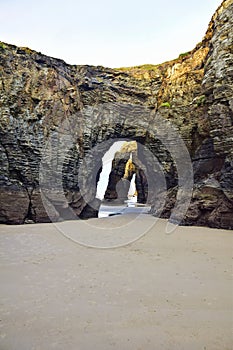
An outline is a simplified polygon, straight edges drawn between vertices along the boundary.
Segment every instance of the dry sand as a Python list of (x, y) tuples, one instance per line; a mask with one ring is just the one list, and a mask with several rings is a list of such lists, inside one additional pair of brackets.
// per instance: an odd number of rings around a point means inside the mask
[[(166, 220), (159, 220), (144, 237), (129, 245), (114, 249), (95, 249), (82, 246), (63, 236), (53, 224), (44, 224), (17, 226), (0, 226), (0, 247), (1, 253), (0, 282), (0, 350), (92, 350), (127, 349), (142, 350), (232, 350), (233, 303), (232, 264), (232, 231), (228, 231), (194, 227), (180, 227), (171, 235), (165, 235)], [(90, 234), (103, 221), (107, 228), (123, 223), (122, 230), (128, 218), (124, 216), (101, 219), (92, 219), (86, 227)], [(141, 220), (142, 227), (155, 220), (147, 214)], [(68, 224), (81, 228), (85, 224), (78, 222)]]

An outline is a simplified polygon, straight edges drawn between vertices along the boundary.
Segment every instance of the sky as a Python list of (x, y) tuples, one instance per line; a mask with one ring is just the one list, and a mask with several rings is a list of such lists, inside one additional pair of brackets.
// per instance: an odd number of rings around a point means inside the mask
[(212, 15), (220, 4), (222, 0), (197, 0), (193, 1), (183, 0), (116, 0), (76, 0), (36, 0), (0, 0), (0, 40), (7, 43), (30, 48), (50, 56), (60, 58), (71, 64), (80, 64), (101, 65), (107, 67), (124, 67), (145, 64), (156, 64), (176, 58), (179, 54), (193, 49), (198, 42), (200, 42), (206, 31)]

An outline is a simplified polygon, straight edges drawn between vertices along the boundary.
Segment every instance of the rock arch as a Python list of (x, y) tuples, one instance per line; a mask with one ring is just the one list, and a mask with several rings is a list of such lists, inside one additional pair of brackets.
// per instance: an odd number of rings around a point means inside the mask
[[(101, 160), (105, 152), (116, 139), (134, 140), (149, 150), (158, 159), (166, 180), (167, 194), (162, 217), (169, 217), (177, 198), (182, 198), (177, 174), (180, 164), (174, 164), (174, 155), (179, 153), (175, 139), (164, 130), (162, 137), (173, 147), (167, 147), (155, 134), (159, 125), (156, 119), (158, 112), (164, 121), (170, 121), (175, 127), (184, 141), (190, 155), (194, 172), (194, 184), (192, 200), (183, 222), (190, 225), (204, 225), (229, 229), (233, 227), (233, 196), (232, 93), (232, 14), (233, 6), (232, 1), (224, 0), (212, 18), (202, 41), (192, 51), (169, 62), (157, 65), (149, 65), (120, 69), (86, 66), (71, 66), (60, 60), (51, 58), (31, 50), (6, 44), (0, 45), (1, 81), (0, 152), (0, 223), (46, 222), (50, 220), (44, 206), (51, 206), (52, 220), (60, 220), (72, 207), (73, 215), (84, 217), (92, 216), (88, 206), (95, 199), (96, 183), (101, 170)], [(48, 174), (53, 166), (60, 168), (65, 199), (60, 200), (56, 191), (62, 189), (57, 187), (58, 178), (51, 175), (48, 182), (48, 193), (54, 188), (52, 201), (43, 202), (41, 194), (39, 172), (43, 156), (52, 159), (43, 170)], [(72, 134), (73, 140), (62, 165), (62, 146), (56, 154), (54, 146), (62, 133), (68, 138)], [(141, 160), (147, 162), (147, 180), (159, 171), (141, 147), (139, 152)], [(86, 173), (87, 177), (83, 185), (85, 193), (80, 193), (80, 168), (85, 158), (87, 162)], [(53, 140), (51, 147), (51, 154), (44, 154), (47, 139), (52, 136)], [(153, 199), (153, 195), (148, 192), (152, 201), (152, 211), (157, 215), (156, 206), (160, 198)], [(98, 152), (88, 159), (87, 154), (99, 144)], [(63, 125), (65, 120), (69, 121), (69, 125)], [(148, 110), (142, 114), (142, 108)], [(178, 201), (182, 207), (182, 201)]]

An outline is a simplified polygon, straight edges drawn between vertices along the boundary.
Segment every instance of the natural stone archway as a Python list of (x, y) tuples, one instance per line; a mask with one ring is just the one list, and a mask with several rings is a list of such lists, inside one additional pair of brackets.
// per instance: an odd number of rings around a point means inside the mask
[[(178, 166), (174, 160), (174, 155), (180, 156), (175, 139), (164, 130), (163, 141), (167, 137), (170, 150), (156, 135), (160, 123), (157, 118), (158, 113), (162, 120), (171, 122), (184, 141), (191, 157), (194, 173), (194, 187), (192, 200), (183, 223), (191, 225), (206, 225), (214, 227), (233, 228), (233, 146), (232, 142), (233, 122), (233, 87), (232, 74), (233, 6), (232, 1), (225, 0), (213, 16), (203, 40), (190, 52), (172, 61), (157, 65), (117, 69), (86, 66), (71, 66), (60, 60), (51, 58), (31, 50), (1, 43), (0, 48), (1, 79), (0, 84), (0, 100), (1, 104), (0, 127), (0, 223), (42, 222), (70, 217), (89, 217), (95, 215), (91, 209), (98, 210), (98, 203), (95, 199), (96, 186), (101, 168), (103, 155), (116, 139), (135, 140), (151, 152), (160, 165), (154, 164), (143, 148), (139, 149), (139, 159), (148, 163), (146, 179), (153, 179), (153, 174), (163, 172), (166, 180), (166, 202), (161, 216), (168, 218), (179, 194)], [(61, 135), (72, 135), (73, 139), (62, 164), (63, 147), (59, 147), (59, 153), (54, 146)], [(44, 175), (48, 176), (48, 183), (44, 190), (44, 197), (42, 201), (39, 174), (42, 157), (45, 161)], [(148, 197), (152, 204), (152, 211), (156, 216), (161, 194), (148, 191)], [(86, 174), (87, 178), (82, 180), (81, 172), (82, 162), (87, 160)], [(46, 141), (52, 137), (50, 151), (46, 150)], [(88, 158), (88, 153), (99, 145), (98, 151)], [(58, 178), (62, 172), (62, 186), (57, 186)], [(61, 190), (65, 192), (62, 199), (59, 194)], [(45, 206), (50, 208), (49, 218)], [(84, 188), (80, 191), (81, 182)]]
[[(130, 140), (128, 136), (130, 130), (132, 139), (136, 140), (126, 145), (138, 145), (136, 150), (123, 152), (124, 158), (120, 157), (120, 162), (123, 166), (114, 185), (116, 190), (117, 183), (120, 179), (131, 180), (133, 172), (126, 168), (126, 166), (131, 155), (135, 169), (135, 173), (137, 177), (138, 190), (142, 202), (146, 202), (147, 198), (154, 203), (157, 209), (157, 216), (162, 207), (163, 199), (166, 194), (167, 188), (164, 173), (170, 174), (172, 167), (168, 164), (172, 163), (172, 155), (179, 158), (179, 152), (172, 151), (173, 145), (178, 151), (179, 145), (179, 138), (178, 134), (174, 135), (175, 129), (169, 129), (169, 124), (164, 122), (158, 115), (154, 116), (152, 112), (148, 109), (137, 105), (115, 104), (107, 104), (99, 107), (83, 109), (82, 116), (91, 115), (90, 120), (93, 120), (98, 111), (98, 122), (102, 125), (106, 123), (113, 126), (112, 133), (102, 134), (103, 141), (98, 143), (84, 154), (80, 161), (78, 169), (75, 161), (78, 144), (76, 119), (77, 120), (78, 115), (72, 116), (60, 125), (59, 133), (51, 133), (50, 137), (43, 151), (43, 157), (41, 163), (41, 171), (40, 184), (47, 201), (55, 207), (63, 219), (69, 219), (73, 218), (77, 215), (82, 218), (91, 217), (90, 210), (90, 206), (94, 209), (96, 217), (99, 203), (96, 199), (96, 189), (102, 164), (102, 157), (112, 144), (117, 140), (115, 132), (117, 124), (120, 130), (119, 135), (121, 140)], [(145, 135), (149, 134), (148, 125), (152, 116), (157, 125), (157, 135), (150, 134), (149, 140), (153, 139), (153, 149), (156, 154), (156, 156), (150, 151), (146, 141)], [(72, 212), (68, 214), (64, 208), (67, 207), (67, 199)], [(132, 121), (137, 115), (140, 116), (139, 122)], [(45, 202), (46, 207), (50, 210), (50, 206)], [(166, 168), (162, 166), (162, 162), (166, 163)], [(76, 171), (77, 171), (77, 178), (73, 178)], [(52, 221), (55, 213), (52, 210)], [(160, 195), (160, 201), (156, 200)], [(170, 135), (167, 139), (167, 133)], [(63, 194), (64, 189), (66, 196)]]

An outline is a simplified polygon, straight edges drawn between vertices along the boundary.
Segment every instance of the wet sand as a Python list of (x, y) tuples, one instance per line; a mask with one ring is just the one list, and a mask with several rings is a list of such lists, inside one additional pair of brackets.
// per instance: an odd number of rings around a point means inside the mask
[[(179, 227), (170, 235), (165, 234), (166, 220), (159, 220), (142, 238), (129, 245), (114, 249), (99, 249), (87, 248), (67, 238), (52, 224), (44, 224), (17, 226), (0, 226), (0, 350), (48, 350), (52, 349), (65, 350), (107, 350), (111, 349), (122, 350), (228, 350), (232, 349), (233, 304), (232, 263), (232, 231), (228, 231), (195, 227)], [(86, 231), (97, 230), (100, 223), (110, 228), (121, 223), (123, 229), (129, 217), (125, 216), (88, 220)], [(140, 219), (143, 227), (155, 220), (147, 214)], [(81, 228), (82, 223), (78, 222), (68, 224)]]

